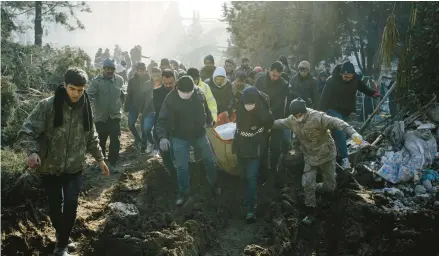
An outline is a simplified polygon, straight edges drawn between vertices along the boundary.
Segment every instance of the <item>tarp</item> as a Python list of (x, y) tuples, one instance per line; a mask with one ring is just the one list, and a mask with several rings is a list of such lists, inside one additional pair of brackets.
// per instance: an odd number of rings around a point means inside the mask
[(232, 153), (232, 146), (233, 140), (223, 140), (216, 131), (212, 128), (207, 128), (206, 130), (207, 136), (209, 140), (219, 168), (228, 173), (235, 176), (239, 176), (243, 175), (239, 173), (237, 166), (237, 156)]

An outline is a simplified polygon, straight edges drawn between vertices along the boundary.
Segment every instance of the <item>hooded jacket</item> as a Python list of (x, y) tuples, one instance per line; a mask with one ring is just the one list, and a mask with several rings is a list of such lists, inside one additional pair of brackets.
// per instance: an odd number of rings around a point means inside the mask
[[(232, 84), (227, 80), (226, 76), (226, 72), (224, 68), (219, 67), (214, 70), (213, 77), (205, 81), (209, 86), (217, 104), (217, 108), (218, 114), (225, 112), (228, 112), (229, 116), (231, 114), (233, 105), (233, 97)], [(215, 77), (219, 77), (217, 76), (221, 76), (225, 77), (225, 81), (223, 85), (217, 85), (215, 82)]]

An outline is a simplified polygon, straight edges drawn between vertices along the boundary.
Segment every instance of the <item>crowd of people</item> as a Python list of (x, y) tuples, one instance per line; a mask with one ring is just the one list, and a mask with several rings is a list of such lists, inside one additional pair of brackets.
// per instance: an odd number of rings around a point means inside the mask
[[(28, 152), (28, 166), (40, 169), (48, 197), (50, 217), (57, 234), (57, 244), (54, 255), (69, 255), (66, 248), (75, 219), (79, 193), (82, 185), (82, 174), (86, 151), (91, 153), (103, 174), (108, 175), (112, 172), (118, 172), (122, 111), (128, 112), (128, 125), (134, 138), (134, 144), (141, 154), (150, 154), (162, 157), (165, 168), (170, 172), (176, 172), (178, 188), (177, 206), (183, 205), (190, 195), (189, 174), (190, 150), (194, 150), (195, 160), (203, 163), (214, 196), (220, 196), (222, 191), (217, 176), (218, 168), (205, 130), (229, 122), (236, 122), (236, 130), (233, 142), (233, 152), (237, 155), (238, 166), (246, 171), (247, 188), (243, 203), (246, 221), (253, 222), (256, 218), (254, 213), (257, 202), (257, 183), (259, 175), (276, 175), (280, 155), (291, 149), (292, 134), (298, 140), (305, 162), (302, 179), (307, 213), (302, 222), (312, 224), (316, 207), (315, 189), (325, 191), (330, 196), (335, 187), (337, 151), (341, 158), (341, 166), (345, 169), (351, 167), (347, 155), (347, 135), (360, 144), (363, 138), (345, 121), (354, 110), (357, 90), (371, 97), (378, 97), (380, 93), (367, 87), (356, 73), (352, 63), (346, 62), (337, 66), (330, 76), (324, 71), (316, 79), (311, 73), (311, 64), (305, 60), (297, 64), (298, 72), (291, 69), (286, 57), (282, 56), (266, 69), (259, 67), (251, 68), (249, 58), (243, 58), (240, 66), (236, 68), (233, 59), (227, 59), (222, 67), (216, 64), (212, 55), (204, 57), (204, 65), (200, 70), (194, 67), (187, 68), (176, 60), (163, 58), (159, 65), (153, 61), (147, 65), (141, 61), (141, 47), (136, 46), (129, 56), (117, 46), (111, 59), (108, 49), (96, 56), (96, 65), (102, 68), (102, 73), (90, 82), (85, 72), (77, 67), (66, 71), (64, 84), (57, 88), (54, 96), (41, 101), (28, 117), (19, 133), (19, 140)], [(132, 65), (126, 93), (124, 93), (124, 78), (116, 73), (118, 61), (125, 61), (128, 69)], [(316, 184), (316, 175), (320, 170), (324, 183)], [(136, 123), (140, 120), (141, 133), (136, 128)], [(105, 146), (109, 136), (110, 141), (108, 153)]]

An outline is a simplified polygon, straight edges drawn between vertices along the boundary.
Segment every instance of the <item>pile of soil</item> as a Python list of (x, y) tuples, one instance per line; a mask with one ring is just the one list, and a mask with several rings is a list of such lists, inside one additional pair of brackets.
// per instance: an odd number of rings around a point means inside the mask
[[(319, 207), (315, 224), (306, 227), (300, 222), (304, 216), (301, 183), (302, 163), (286, 163), (277, 176), (282, 182), (275, 182), (273, 178), (261, 181), (258, 188), (259, 203), (256, 212), (257, 222), (249, 225), (245, 222), (242, 204), (246, 183), (243, 179), (220, 172), (220, 180), (223, 190), (222, 196), (214, 196), (208, 184), (203, 166), (198, 163), (190, 163), (191, 185), (191, 196), (183, 207), (175, 207), (177, 188), (175, 173), (167, 173), (159, 160), (138, 155), (130, 146), (130, 137), (124, 132), (122, 138), (123, 152), (121, 156), (123, 172), (107, 178), (101, 177), (98, 172), (85, 172), (84, 192), (81, 196), (78, 218), (72, 237), (78, 243), (76, 255), (185, 255), (230, 256), (241, 255), (269, 256), (280, 255), (411, 255), (421, 251), (426, 255), (437, 255), (439, 250), (434, 241), (435, 236), (434, 229), (438, 230), (439, 211), (427, 208), (419, 212), (403, 216), (382, 210), (381, 205), (385, 203), (370, 192), (370, 180), (361, 172), (357, 177), (363, 188), (344, 175), (339, 175), (339, 187), (332, 197), (317, 195)], [(28, 196), (32, 199), (32, 206), (23, 201), (11, 206), (11, 200), (4, 204), (2, 195), (2, 255), (45, 255), (53, 249), (53, 230), (47, 217), (44, 195), (41, 191)], [(114, 202), (132, 204), (139, 210), (137, 215), (119, 217), (107, 206)]]

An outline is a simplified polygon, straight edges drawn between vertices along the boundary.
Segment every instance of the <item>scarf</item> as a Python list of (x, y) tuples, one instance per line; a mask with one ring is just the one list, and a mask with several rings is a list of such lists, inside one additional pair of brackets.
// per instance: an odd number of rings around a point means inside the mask
[(54, 108), (55, 109), (54, 126), (55, 128), (63, 125), (63, 104), (66, 103), (74, 109), (82, 108), (83, 112), (83, 121), (84, 131), (91, 131), (93, 124), (91, 106), (87, 93), (85, 92), (78, 102), (75, 103), (71, 102), (69, 97), (67, 94), (66, 90), (63, 85), (59, 85), (55, 91)]

